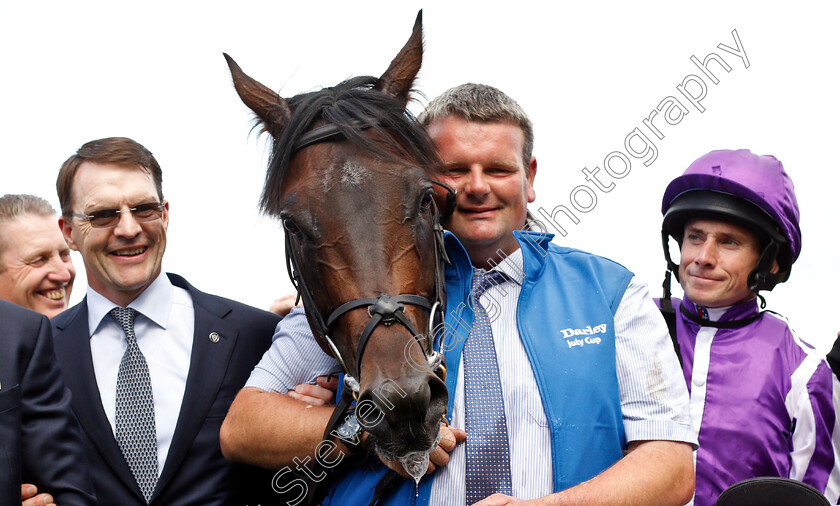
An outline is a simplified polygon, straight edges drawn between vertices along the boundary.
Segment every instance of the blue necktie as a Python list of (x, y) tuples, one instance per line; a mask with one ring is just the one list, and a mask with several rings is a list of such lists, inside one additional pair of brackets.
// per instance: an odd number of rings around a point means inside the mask
[(148, 503), (154, 491), (158, 478), (157, 444), (153, 394), (147, 362), (137, 344), (134, 328), (134, 321), (137, 313), (134, 309), (117, 307), (110, 311), (109, 315), (121, 325), (125, 333), (128, 345), (120, 363), (117, 380), (115, 425), (116, 429), (116, 439), (127, 463), (133, 474), (142, 493)]
[(504, 405), (494, 344), (489, 318), (479, 299), (484, 290), (508, 279), (502, 272), (474, 270), (471, 294), (475, 316), (463, 353), (465, 392), (465, 426), (467, 434), (466, 447), (466, 503), (472, 504), (494, 493), (502, 493), (510, 495), (512, 491), (509, 446)]

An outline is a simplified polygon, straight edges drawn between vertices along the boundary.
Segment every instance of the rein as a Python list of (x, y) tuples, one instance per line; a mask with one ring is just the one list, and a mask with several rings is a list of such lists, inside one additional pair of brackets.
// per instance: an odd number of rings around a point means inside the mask
[[(445, 292), (444, 263), (449, 263), (443, 240), (444, 230), (440, 223), (441, 216), (433, 199), (431, 206), (435, 244), (435, 292), (432, 301), (415, 294), (398, 294), (393, 296), (383, 293), (375, 298), (360, 298), (343, 303), (332, 312), (325, 321), (315, 304), (311, 292), (300, 274), (300, 263), (292, 244), (291, 234), (285, 233), (287, 268), (289, 276), (316, 330), (316, 338), (326, 344), (344, 373), (345, 392), (349, 392), (354, 400), (358, 400), (360, 382), (351, 372), (344, 358), (330, 336), (330, 330), (341, 317), (354, 310), (366, 307), (370, 320), (363, 330), (357, 347), (355, 359), (356, 373), (360, 374), (361, 360), (368, 341), (378, 325), (389, 326), (396, 322), (406, 327), (421, 347), (428, 365), (445, 382), (446, 372), (442, 353), (435, 350), (438, 339), (435, 334), (435, 321), (443, 322), (445, 307)], [(341, 141), (345, 137), (336, 124), (327, 124), (309, 131), (297, 139), (292, 148), (292, 154), (316, 143)], [(412, 305), (428, 310), (430, 314), (428, 329), (421, 335), (404, 314), (405, 305)], [(454, 210), (455, 190), (445, 183), (433, 180), (431, 181), (447, 190), (447, 206), (444, 217), (449, 215)], [(373, 127), (374, 121), (359, 121), (355, 126), (364, 129)]]

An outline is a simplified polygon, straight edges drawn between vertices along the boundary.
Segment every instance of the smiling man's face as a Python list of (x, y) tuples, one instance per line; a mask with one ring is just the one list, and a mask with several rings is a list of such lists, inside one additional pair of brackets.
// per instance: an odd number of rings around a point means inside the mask
[(33, 214), (25, 214), (0, 223), (0, 242), (3, 246), (0, 255), (0, 299), (4, 299), (45, 315), (51, 318), (67, 308), (75, 276), (75, 271), (70, 255), (70, 251), (58, 226), (56, 217)]
[(497, 249), (509, 255), (519, 247), (512, 233), (525, 225), (528, 204), (536, 199), (533, 184), (536, 171), (536, 159), (522, 160), (524, 135), (520, 127), (512, 122), (486, 122), (468, 121), (456, 116), (448, 116), (430, 123), (427, 130), (436, 145), (445, 167), (439, 179), (457, 189), (456, 209), (444, 224), (464, 245), (474, 265), (484, 267), (489, 259), (498, 259)]
[(116, 226), (108, 228), (94, 228), (87, 220), (76, 217), (61, 217), (60, 224), (68, 245), (82, 254), (90, 287), (116, 304), (125, 306), (137, 297), (161, 273), (161, 264), (166, 244), (166, 233), (168, 225), (168, 203), (164, 201), (165, 205), (161, 217), (148, 221), (137, 221), (127, 208), (147, 203), (160, 202), (155, 183), (150, 173), (138, 166), (129, 166), (84, 162), (79, 167), (73, 179), (71, 198), (71, 212), (88, 215), (95, 211), (106, 209), (122, 209)]
[[(679, 270), (679, 279), (687, 298), (696, 304), (707, 307), (724, 307), (733, 305), (756, 296), (748, 287), (748, 277), (757, 264), (760, 254), (760, 243), (755, 234), (740, 226), (716, 220), (699, 219), (688, 222), (685, 227), (681, 250), (681, 260)], [(777, 271), (778, 265), (772, 270)]]

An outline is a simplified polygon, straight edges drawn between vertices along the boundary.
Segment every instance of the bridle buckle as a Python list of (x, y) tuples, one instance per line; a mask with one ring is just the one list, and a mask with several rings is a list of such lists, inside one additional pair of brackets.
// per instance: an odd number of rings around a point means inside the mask
[(368, 306), (367, 310), (370, 317), (373, 318), (375, 314), (381, 316), (381, 323), (384, 325), (389, 326), (397, 321), (396, 312), (398, 311), (402, 312), (404, 309), (404, 304), (394, 301), (389, 295), (382, 293), (379, 296), (374, 304)]

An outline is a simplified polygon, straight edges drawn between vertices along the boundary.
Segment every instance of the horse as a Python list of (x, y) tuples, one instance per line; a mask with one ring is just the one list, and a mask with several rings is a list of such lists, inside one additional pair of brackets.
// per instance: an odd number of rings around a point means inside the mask
[(431, 176), (442, 165), (429, 136), (405, 109), (422, 60), (422, 10), (418, 15), (410, 38), (381, 77), (354, 77), (335, 86), (286, 99), (244, 73), (232, 58), (225, 54), (236, 91), (244, 103), (255, 113), (257, 122), (273, 139), (260, 205), (263, 212), (280, 220), (285, 228), (287, 263), (291, 279), (302, 299), (309, 324), (323, 350), (335, 357), (345, 373), (344, 387), (357, 401), (358, 422), (371, 435), (382, 458), (400, 461), (418, 453), (427, 455), (436, 446), (448, 399), (441, 354), (432, 345), (444, 311), (442, 231), (437, 210), (439, 193)]

